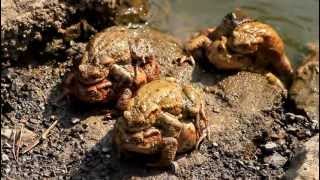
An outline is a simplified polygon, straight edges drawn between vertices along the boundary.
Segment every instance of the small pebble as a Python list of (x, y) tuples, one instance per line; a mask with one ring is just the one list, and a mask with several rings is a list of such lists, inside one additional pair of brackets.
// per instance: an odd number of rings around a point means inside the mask
[(237, 161), (241, 166), (245, 166), (244, 162), (240, 160)]
[(8, 156), (4, 153), (2, 153), (1, 158), (2, 161), (5, 162), (9, 161), (10, 160)]
[(288, 132), (296, 132), (298, 129), (297, 128), (292, 126), (288, 126), (287, 129)]
[(213, 153), (214, 157), (218, 159), (219, 157), (220, 159), (220, 156), (219, 151), (218, 153), (217, 151)]
[(1, 136), (3, 136), (8, 139), (10, 139), (12, 134), (12, 129), (6, 128), (2, 128), (1, 131)]
[(102, 152), (109, 152), (111, 149), (108, 147), (103, 147), (102, 150)]
[(277, 146), (277, 144), (273, 142), (267, 142), (264, 146), (267, 151), (273, 151)]
[(291, 113), (286, 113), (285, 116), (286, 120), (293, 121), (291, 120), (295, 120), (295, 114)]
[(315, 130), (319, 129), (319, 122), (316, 120), (312, 120), (312, 129)]
[(305, 117), (301, 115), (295, 115), (295, 119), (298, 121), (304, 121), (305, 119)]
[(276, 152), (272, 155), (264, 158), (264, 162), (270, 164), (275, 167), (278, 168), (282, 167), (287, 161), (287, 159), (278, 153)]
[(312, 135), (311, 131), (310, 130), (306, 130), (305, 135), (306, 133), (306, 135), (311, 137)]
[(4, 168), (5, 173), (8, 174), (9, 174), (11, 170), (10, 166), (8, 166)]
[(31, 118), (30, 117), (29, 122), (30, 122), (34, 124), (39, 124), (39, 121), (37, 119)]
[(214, 142), (214, 143), (211, 144), (215, 147), (218, 147), (218, 144)]
[(50, 118), (50, 120), (55, 120), (56, 118), (56, 116), (55, 115), (51, 115)]
[(72, 118), (71, 121), (74, 125), (75, 124), (81, 121), (80, 120), (79, 118)]

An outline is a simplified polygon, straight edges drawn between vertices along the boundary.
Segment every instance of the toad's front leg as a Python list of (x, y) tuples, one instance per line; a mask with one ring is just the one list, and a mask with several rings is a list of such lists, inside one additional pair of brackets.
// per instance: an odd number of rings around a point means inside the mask
[(208, 47), (211, 43), (212, 42), (207, 36), (203, 35), (200, 35), (190, 40), (186, 43), (185, 48), (187, 52), (191, 52), (195, 50), (200, 48), (204, 48)]
[(249, 67), (252, 66), (252, 62), (251, 58), (240, 54), (235, 54), (231, 52), (230, 51), (227, 44), (228, 39), (226, 37), (222, 36), (221, 38), (216, 40), (208, 46), (208, 47), (206, 51), (208, 60), (217, 68), (219, 69), (230, 70), (245, 70)]
[[(203, 35), (200, 35), (196, 37), (191, 39), (186, 43), (184, 49), (185, 47), (186, 52), (191, 56), (188, 57), (193, 57), (197, 59), (200, 59), (205, 57), (206, 56), (205, 53), (204, 53), (207, 48), (212, 42), (207, 36)], [(192, 63), (192, 58), (191, 61)]]
[(123, 90), (120, 96), (117, 101), (116, 107), (121, 110), (126, 110), (128, 106), (129, 102), (132, 97), (133, 93), (132, 92), (129, 88), (127, 88)]
[(149, 82), (156, 79), (159, 79), (160, 75), (160, 66), (156, 59), (151, 59), (150, 62), (147, 63), (142, 66), (142, 68), (146, 75), (147, 81)]
[(169, 113), (164, 112), (160, 112), (158, 116), (157, 123), (158, 127), (159, 125), (161, 129), (164, 133), (162, 133), (166, 136), (175, 137), (179, 137), (180, 134), (183, 127), (183, 123), (181, 123), (179, 119)]

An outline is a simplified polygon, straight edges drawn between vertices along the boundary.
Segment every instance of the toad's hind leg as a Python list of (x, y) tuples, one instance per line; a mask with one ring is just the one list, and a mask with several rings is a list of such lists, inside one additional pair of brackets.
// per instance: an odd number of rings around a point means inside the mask
[(166, 137), (162, 139), (163, 143), (163, 148), (161, 151), (161, 156), (159, 161), (155, 163), (149, 163), (148, 166), (153, 167), (162, 167), (169, 166), (174, 159), (175, 159), (176, 153), (178, 149), (178, 142), (176, 138), (170, 137)]
[[(210, 129), (208, 124), (208, 120), (205, 113), (204, 108), (204, 107), (201, 103), (200, 111), (196, 118), (196, 127), (198, 132), (200, 132), (198, 136), (200, 136), (199, 137), (196, 144), (196, 149), (199, 149), (201, 141), (202, 142), (206, 137), (210, 142)], [(203, 125), (199, 124), (203, 121), (204, 125), (204, 129), (203, 127), (200, 127)]]

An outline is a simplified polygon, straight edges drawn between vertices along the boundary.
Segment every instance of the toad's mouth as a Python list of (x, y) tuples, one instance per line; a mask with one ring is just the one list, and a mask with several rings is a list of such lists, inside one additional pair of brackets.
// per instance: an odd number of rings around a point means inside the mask
[(137, 139), (141, 139), (157, 137), (161, 137), (161, 133), (160, 130), (154, 127), (151, 127), (140, 131), (134, 132), (127, 132), (127, 134), (125, 138), (125, 141), (131, 142), (136, 140)]
[(127, 134), (124, 140), (125, 142), (123, 145), (124, 148), (128, 150), (140, 153), (150, 153), (153, 149), (157, 149), (155, 147), (159, 144), (162, 138), (161, 133), (159, 130), (153, 127), (151, 127), (146, 130), (130, 134)]

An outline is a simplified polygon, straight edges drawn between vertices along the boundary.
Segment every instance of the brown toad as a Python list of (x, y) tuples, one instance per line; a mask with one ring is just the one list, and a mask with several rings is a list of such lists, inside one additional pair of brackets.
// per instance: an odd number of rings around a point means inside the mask
[(155, 80), (146, 84), (139, 89), (136, 96), (129, 101), (126, 111), (123, 112), (123, 117), (118, 120), (115, 127), (114, 141), (121, 153), (128, 151), (146, 154), (150, 154), (161, 153), (160, 160), (156, 163), (149, 165), (154, 166), (167, 166), (174, 160), (176, 153), (182, 153), (191, 150), (196, 147), (206, 134), (204, 130), (207, 128), (207, 120), (204, 111), (204, 101), (201, 92), (190, 85), (181, 85), (171, 81), (165, 80)]
[(118, 101), (118, 106), (121, 110), (123, 104), (122, 100), (132, 96), (135, 90), (145, 83), (158, 78), (160, 73), (159, 63), (172, 65), (172, 61), (182, 61), (186, 59), (182, 49), (171, 37), (147, 27), (135, 28), (130, 28), (123, 26), (114, 26), (103, 31), (95, 35), (89, 42), (83, 57), (80, 61), (74, 61), (74, 69), (66, 79), (65, 84), (66, 92), (85, 102), (108, 102), (112, 100)]
[[(230, 13), (225, 16), (221, 24), (216, 28), (209, 29), (204, 33), (202, 33), (192, 39), (186, 44), (186, 48), (190, 53), (195, 54), (203, 53), (206, 58), (219, 69), (232, 70), (245, 70), (265, 73), (270, 71), (275, 74), (286, 78), (291, 76), (293, 72), (290, 62), (285, 53), (283, 41), (275, 30), (269, 25), (257, 21), (246, 15), (238, 9), (234, 12)], [(276, 78), (269, 73), (269, 77), (274, 78), (277, 82)]]

